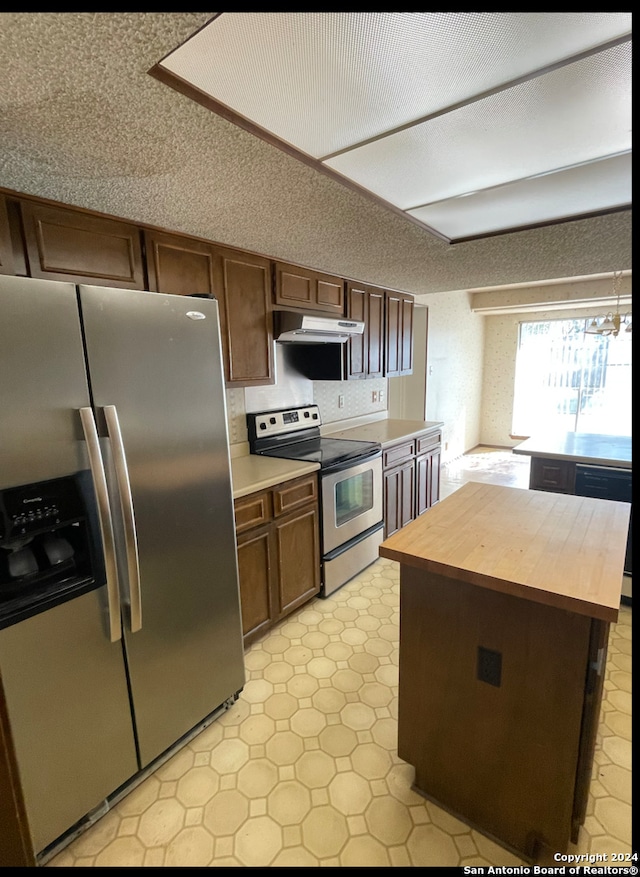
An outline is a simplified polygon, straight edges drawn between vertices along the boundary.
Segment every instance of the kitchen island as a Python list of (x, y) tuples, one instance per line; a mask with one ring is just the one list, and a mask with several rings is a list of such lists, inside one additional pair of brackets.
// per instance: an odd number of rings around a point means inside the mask
[[(532, 458), (530, 488), (543, 489), (545, 485), (539, 483), (541, 474), (539, 465), (534, 466), (534, 461), (554, 461), (567, 464), (563, 470), (571, 475), (571, 465), (578, 463), (588, 463), (595, 466), (614, 466), (623, 469), (631, 469), (631, 435), (604, 435), (600, 433), (580, 432), (558, 432), (535, 435), (513, 448), (513, 454), (524, 454)], [(570, 478), (562, 484), (571, 487)], [(568, 493), (574, 492), (569, 488)]]
[[(513, 453), (531, 456), (530, 478), (529, 487), (536, 490), (543, 490), (609, 499), (632, 503), (632, 436), (568, 432), (544, 433), (531, 437), (513, 448)], [(632, 548), (631, 517), (625, 557), (625, 571), (627, 575), (623, 588), (623, 596), (627, 602), (631, 602)]]
[(379, 554), (401, 564), (398, 755), (415, 768), (414, 789), (521, 856), (534, 861), (549, 853), (566, 851), (569, 841), (576, 842), (580, 825), (584, 822), (602, 691), (610, 622), (617, 621), (629, 514), (628, 504), (560, 494), (469, 482), (381, 544)]

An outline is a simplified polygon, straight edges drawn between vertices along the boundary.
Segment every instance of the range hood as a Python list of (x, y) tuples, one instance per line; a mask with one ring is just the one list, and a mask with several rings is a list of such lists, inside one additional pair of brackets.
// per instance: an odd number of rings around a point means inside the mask
[(275, 338), (278, 342), (315, 344), (322, 343), (345, 343), (351, 336), (364, 334), (364, 322), (340, 317), (323, 316), (312, 314), (281, 310), (276, 310), (274, 314), (274, 332)]

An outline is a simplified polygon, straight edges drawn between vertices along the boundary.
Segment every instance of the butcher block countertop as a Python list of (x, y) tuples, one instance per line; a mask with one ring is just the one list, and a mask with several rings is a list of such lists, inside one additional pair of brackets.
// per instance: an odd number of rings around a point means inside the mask
[(566, 432), (564, 433), (534, 435), (513, 448), (513, 453), (545, 458), (565, 460), (596, 465), (611, 466), (632, 469), (632, 457), (631, 436)]
[(443, 422), (436, 422), (392, 419), (382, 419), (373, 422), (340, 430), (323, 433), (323, 435), (329, 435), (333, 438), (338, 438), (379, 442), (384, 448), (404, 439), (409, 439), (429, 431), (436, 431), (444, 426)]
[(231, 466), (233, 498), (236, 499), (312, 472), (319, 470), (319, 464), (302, 462), (251, 454), (231, 458)]
[(627, 503), (473, 482), (467, 483), (382, 543), (379, 549), (380, 555), (410, 566), (486, 588), (608, 622), (616, 622), (619, 609), (630, 508)]

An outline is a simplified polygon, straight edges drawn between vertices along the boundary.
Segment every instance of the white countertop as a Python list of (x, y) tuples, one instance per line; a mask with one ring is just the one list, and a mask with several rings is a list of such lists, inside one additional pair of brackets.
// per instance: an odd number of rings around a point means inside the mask
[(384, 448), (404, 439), (408, 439), (430, 431), (435, 431), (443, 427), (443, 422), (436, 422), (392, 419), (382, 419), (373, 422), (345, 429), (338, 429), (334, 432), (326, 432), (322, 434), (335, 438), (340, 438), (356, 440), (379, 442)]
[[(319, 464), (303, 462), (252, 454), (248, 453), (248, 443), (243, 443), (231, 447), (231, 468), (233, 495), (234, 499), (271, 487), (288, 480), (319, 470)], [(443, 422), (386, 419), (384, 418), (330, 432), (330, 424), (323, 430), (322, 435), (353, 440), (378, 442), (385, 448), (399, 441), (442, 428)]]
[(242, 456), (232, 456), (231, 467), (233, 498), (236, 499), (273, 486), (297, 477), (316, 471), (320, 468), (318, 463), (308, 463), (250, 454), (246, 454)]
[(558, 459), (597, 465), (610, 466), (632, 469), (632, 441), (630, 436), (567, 432), (564, 433), (543, 434), (531, 437), (513, 448), (513, 453), (545, 458)]

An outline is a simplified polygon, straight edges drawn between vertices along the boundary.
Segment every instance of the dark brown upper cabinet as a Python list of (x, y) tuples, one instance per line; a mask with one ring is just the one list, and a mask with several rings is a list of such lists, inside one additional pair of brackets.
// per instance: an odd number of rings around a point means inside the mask
[(222, 291), (222, 281), (219, 261), (210, 243), (178, 234), (157, 232), (146, 230), (144, 234), (146, 263), (148, 276), (148, 285), (150, 290), (175, 295), (207, 295), (219, 298)]
[(343, 279), (298, 266), (277, 262), (274, 265), (275, 280), (274, 287), (274, 300), (276, 305), (307, 310), (314, 310), (344, 315), (345, 311), (344, 292), (344, 283)]
[(54, 207), (23, 199), (20, 206), (28, 263), (28, 272), (31, 277), (45, 278), (134, 289), (145, 289), (140, 229), (135, 225), (65, 207)]
[(5, 196), (0, 194), (0, 274), (6, 274), (13, 275), (15, 271), (12, 242), (10, 230), (7, 203)]
[(411, 374), (413, 366), (413, 325), (414, 297), (406, 293), (391, 291), (385, 291), (385, 377), (393, 377)]
[(273, 325), (271, 299), (271, 260), (249, 254), (216, 247), (216, 253), (221, 261), (225, 318), (225, 329), (228, 353), (228, 384), (234, 386), (253, 386), (275, 384)]
[(271, 319), (271, 265), (270, 260), (244, 252), (218, 247), (205, 241), (181, 235), (146, 230), (144, 235), (149, 287), (152, 291), (185, 295), (210, 295), (218, 300), (225, 367), (225, 378), (228, 386), (248, 386), (274, 384), (272, 317)]
[(384, 328), (384, 313), (385, 291), (371, 286), (349, 281), (346, 285), (346, 300), (347, 316), (352, 319), (364, 321), (365, 327), (363, 335), (352, 336), (346, 344), (347, 370), (348, 379), (361, 379), (382, 377), (385, 333)]

